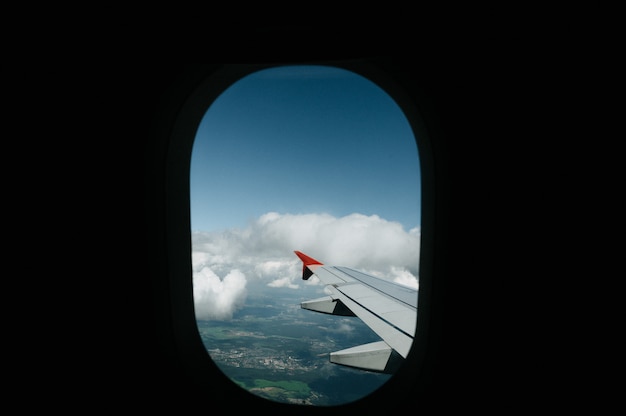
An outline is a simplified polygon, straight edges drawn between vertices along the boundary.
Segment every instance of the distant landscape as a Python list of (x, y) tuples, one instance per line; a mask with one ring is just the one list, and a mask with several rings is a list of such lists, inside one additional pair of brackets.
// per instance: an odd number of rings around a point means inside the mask
[(379, 340), (378, 336), (356, 317), (343, 317), (327, 315), (301, 309), (299, 305), (307, 291), (276, 288), (260, 288), (247, 299), (245, 307), (235, 313), (231, 321), (198, 321), (198, 328), (204, 344), (211, 357), (225, 375), (242, 388), (253, 394), (278, 402), (325, 406), (344, 404), (357, 400), (376, 390), (389, 379), (389, 375), (368, 372), (340, 366), (329, 362), (328, 353), (357, 345)]

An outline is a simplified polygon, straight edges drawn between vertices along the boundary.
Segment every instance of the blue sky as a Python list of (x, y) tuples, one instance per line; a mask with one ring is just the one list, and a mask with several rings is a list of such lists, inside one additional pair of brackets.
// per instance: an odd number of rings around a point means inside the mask
[(355, 213), (371, 216), (375, 215), (387, 221), (400, 223), (406, 231), (420, 226), (420, 184), (419, 161), (413, 132), (399, 107), (384, 91), (367, 79), (346, 70), (323, 66), (290, 66), (261, 70), (240, 80), (223, 92), (207, 111), (198, 129), (192, 152), (190, 179), (191, 211), (191, 226), (193, 231), (213, 231), (242, 228), (269, 212), (284, 214), (327, 214), (339, 218)]

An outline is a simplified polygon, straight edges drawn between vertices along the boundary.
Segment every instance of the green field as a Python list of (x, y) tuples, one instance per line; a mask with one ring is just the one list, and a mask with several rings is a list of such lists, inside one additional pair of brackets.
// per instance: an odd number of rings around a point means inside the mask
[(308, 384), (298, 381), (272, 381), (261, 379), (255, 379), (255, 387), (261, 388), (270, 387), (278, 387), (288, 391), (296, 393), (300, 395), (304, 395), (308, 396), (310, 393), (310, 389)]
[(263, 379), (255, 379), (250, 383), (234, 380), (237, 385), (253, 394), (275, 401), (282, 402), (293, 402), (307, 404), (311, 404), (311, 390), (306, 383), (299, 381), (284, 380), (274, 381)]

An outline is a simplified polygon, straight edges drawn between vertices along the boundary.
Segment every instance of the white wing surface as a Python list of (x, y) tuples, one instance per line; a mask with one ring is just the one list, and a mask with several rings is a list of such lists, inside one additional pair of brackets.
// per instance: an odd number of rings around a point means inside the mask
[(294, 251), (303, 262), (303, 279), (308, 280), (314, 273), (331, 291), (330, 296), (300, 303), (302, 308), (324, 313), (347, 316), (356, 316), (369, 326), (383, 340), (330, 353), (330, 362), (376, 372), (393, 373), (406, 357), (413, 342), (417, 324), (417, 290), (366, 274), (351, 268), (325, 265), (301, 252)]

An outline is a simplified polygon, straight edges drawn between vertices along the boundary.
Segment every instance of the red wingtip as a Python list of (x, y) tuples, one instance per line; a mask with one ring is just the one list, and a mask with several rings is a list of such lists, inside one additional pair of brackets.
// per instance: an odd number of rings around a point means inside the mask
[(303, 261), (303, 266), (307, 267), (305, 266), (316, 264), (322, 265), (324, 263), (319, 262), (319, 261), (312, 258), (299, 251), (294, 251), (297, 256)]
[(322, 265), (322, 263), (310, 257), (299, 251), (294, 251), (295, 253), (303, 262), (302, 279), (304, 280), (308, 280), (313, 273), (308, 267), (310, 265)]

